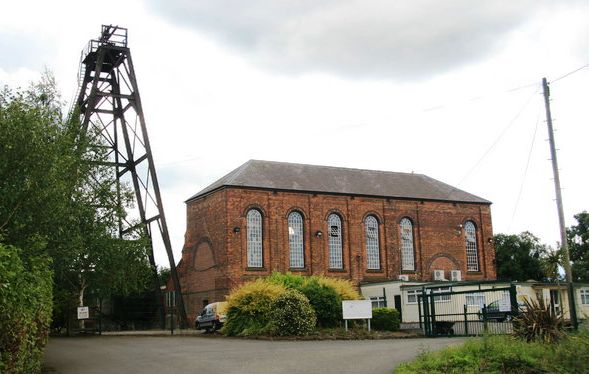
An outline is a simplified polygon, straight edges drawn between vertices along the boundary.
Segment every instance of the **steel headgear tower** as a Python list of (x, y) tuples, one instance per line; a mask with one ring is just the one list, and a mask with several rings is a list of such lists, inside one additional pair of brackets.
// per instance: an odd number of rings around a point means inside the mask
[[(187, 320), (166, 221), (142, 106), (130, 50), (127, 46), (127, 29), (110, 25), (103, 25), (99, 40), (91, 40), (86, 48), (82, 51), (79, 75), (79, 89), (76, 103), (80, 111), (82, 129), (86, 132), (90, 130), (97, 132), (108, 148), (109, 160), (108, 165), (115, 168), (117, 188), (124, 184), (132, 186), (134, 193), (134, 208), (127, 212), (127, 217), (119, 223), (119, 234), (121, 238), (131, 237), (132, 233), (140, 232), (150, 239), (149, 260), (157, 281), (157, 270), (153, 253), (154, 233), (162, 240), (168, 256), (174, 288), (177, 292), (177, 306), (181, 322), (186, 327)], [(158, 299), (162, 300), (158, 279), (155, 289)]]

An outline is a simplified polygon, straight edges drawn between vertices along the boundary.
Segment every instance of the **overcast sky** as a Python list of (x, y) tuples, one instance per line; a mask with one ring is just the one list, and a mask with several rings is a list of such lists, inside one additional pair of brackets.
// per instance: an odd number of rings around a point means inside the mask
[[(3, 3), (0, 15), (0, 84), (23, 86), (38, 78), (45, 66), (54, 72), (64, 99), (70, 100), (75, 91), (80, 52), (88, 41), (99, 36), (101, 24), (114, 24), (129, 28), (129, 39), (176, 259), (180, 259), (185, 227), (185, 199), (251, 158), (258, 159), (393, 171), (422, 173), (492, 201), (494, 233), (518, 233), (527, 229), (554, 247), (559, 235), (541, 87), (542, 76), (551, 82), (552, 104), (567, 226), (575, 223), (573, 215), (589, 208), (586, 145), (589, 139), (589, 67), (573, 72), (589, 63), (589, 1), (527, 1), (415, 0), (411, 1), (347, 0), (254, 1), (218, 0), (41, 1), (21, 0)], [(156, 246), (156, 260), (161, 266), (168, 262), (161, 245)]]

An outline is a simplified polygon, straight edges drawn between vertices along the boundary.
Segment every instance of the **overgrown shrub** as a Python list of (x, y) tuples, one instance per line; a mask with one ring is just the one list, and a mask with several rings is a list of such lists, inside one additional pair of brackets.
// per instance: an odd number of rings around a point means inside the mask
[(306, 282), (300, 290), (308, 299), (316, 314), (317, 324), (321, 327), (335, 327), (342, 319), (342, 314), (341, 297), (334, 289), (321, 284), (315, 279), (311, 279)]
[(290, 272), (283, 273), (277, 272), (273, 272), (269, 277), (263, 278), (267, 281), (274, 284), (278, 284), (283, 286), (288, 289), (300, 290), (306, 281), (307, 277), (290, 273)]
[(288, 290), (282, 294), (273, 302), (270, 314), (270, 327), (269, 332), (275, 335), (287, 336), (294, 335), (307, 335), (314, 330), (316, 322), (316, 317), (315, 312), (311, 306), (308, 299), (301, 292), (294, 290)]
[(554, 315), (547, 304), (546, 306), (541, 299), (539, 302), (527, 300), (525, 302), (526, 306), (520, 313), (513, 323), (514, 329), (514, 335), (529, 342), (537, 340), (549, 343), (557, 341), (563, 336), (564, 321), (562, 315)]
[(400, 326), (400, 317), (399, 313), (396, 309), (388, 308), (376, 308), (372, 310), (372, 317), (371, 324), (372, 328), (376, 330), (391, 331), (398, 331)]
[(272, 304), (278, 297), (286, 291), (285, 287), (267, 282), (262, 279), (256, 281), (247, 283), (232, 291), (227, 300), (228, 304), (227, 309), (227, 319), (225, 324), (221, 331), (226, 334), (231, 336), (236, 335), (247, 335), (262, 334), (266, 332), (268, 326)]
[(52, 275), (49, 269), (49, 260), (44, 257), (28, 257), (21, 259), (20, 250), (12, 246), (0, 244), (0, 373), (35, 373), (40, 371), (44, 347), (47, 341), (52, 309)]
[(579, 331), (579, 333), (567, 335), (565, 334), (561, 340), (556, 346), (554, 350), (554, 356), (546, 359), (549, 372), (556, 373), (589, 373), (589, 332), (585, 331)]
[(351, 281), (344, 279), (319, 276), (317, 277), (311, 277), (317, 279), (320, 285), (331, 288), (339, 295), (341, 300), (360, 300), (362, 297), (354, 286)]

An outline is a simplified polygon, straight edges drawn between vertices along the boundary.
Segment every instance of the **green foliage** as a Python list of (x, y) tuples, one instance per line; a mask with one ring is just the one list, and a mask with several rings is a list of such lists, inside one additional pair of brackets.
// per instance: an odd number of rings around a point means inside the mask
[(391, 331), (398, 331), (400, 326), (400, 317), (399, 313), (396, 309), (390, 308), (376, 308), (372, 310), (372, 317), (371, 324), (372, 328), (376, 330)]
[[(349, 281), (318, 276), (307, 277), (290, 273), (273, 272), (271, 276), (248, 283), (237, 289), (232, 291), (227, 301), (229, 302), (226, 323), (221, 332), (231, 335), (271, 334), (282, 335), (303, 335), (309, 333), (308, 326), (333, 327), (338, 325), (342, 319), (342, 312), (341, 303), (342, 299), (359, 299), (360, 295)], [(293, 310), (270, 307), (278, 297), (280, 301), (275, 303), (291, 303)], [(307, 309), (306, 305), (310, 305), (311, 314)]]
[(62, 116), (61, 104), (52, 75), (46, 73), (40, 82), (26, 90), (15, 91), (5, 88), (0, 91), (0, 192), (0, 241), (23, 249), (20, 255), (24, 260), (28, 257), (50, 256), (55, 286), (54, 302), (55, 324), (64, 325), (67, 313), (86, 295), (105, 297), (115, 294), (123, 295), (144, 290), (151, 282), (151, 271), (147, 260), (145, 240), (137, 237), (135, 241), (123, 241), (115, 238), (118, 231), (118, 220), (124, 217), (124, 209), (130, 202), (131, 195), (128, 187), (121, 186), (120, 195), (123, 202), (119, 204), (113, 170), (100, 161), (108, 160), (108, 150), (96, 133), (82, 133), (80, 123), (75, 120), (65, 121)]
[(530, 279), (541, 280), (546, 277), (540, 258), (546, 251), (546, 246), (540, 243), (540, 239), (528, 232), (523, 232), (517, 235), (496, 234), (493, 239), (496, 251), (497, 277), (499, 280), (520, 281), (525, 281)]
[(573, 264), (572, 269), (574, 281), (581, 282), (589, 282), (589, 212), (584, 211), (574, 216), (577, 222), (577, 224), (570, 227), (567, 231), (568, 243), (570, 251), (570, 258)]
[(548, 305), (544, 305), (541, 299), (539, 302), (526, 300), (525, 302), (526, 306), (514, 321), (514, 335), (528, 342), (535, 341), (540, 341), (548, 343), (552, 343), (558, 341), (563, 335), (563, 331), (564, 321), (562, 315), (554, 315), (551, 311)]
[(308, 300), (301, 292), (292, 289), (286, 291), (276, 298), (272, 305), (270, 315), (270, 325), (269, 332), (275, 335), (286, 336), (296, 335), (299, 336), (307, 335), (315, 329), (316, 319), (315, 313)]
[(344, 279), (319, 276), (311, 277), (316, 279), (320, 285), (333, 289), (339, 296), (343, 300), (360, 300), (361, 296), (358, 291), (354, 286), (350, 280)]
[(306, 277), (299, 275), (292, 274), (291, 272), (282, 273), (278, 272), (273, 272), (269, 277), (265, 278), (268, 282), (281, 285), (288, 289), (300, 290), (306, 280)]
[(43, 356), (43, 349), (46, 344), (51, 315), (52, 284), (48, 258), (28, 256), (23, 261), (21, 251), (15, 247), (0, 243), (0, 373), (32, 373), (39, 372)]
[(334, 289), (319, 283), (318, 278), (312, 278), (306, 281), (300, 290), (308, 299), (316, 314), (318, 327), (333, 327), (338, 325), (342, 319), (341, 297)]
[(247, 283), (232, 291), (227, 300), (227, 319), (221, 331), (225, 334), (232, 336), (238, 335), (243, 336), (267, 333), (273, 302), (287, 289), (280, 285), (270, 283), (260, 279), (256, 281)]
[(451, 347), (439, 352), (422, 354), (414, 361), (402, 364), (393, 371), (397, 374), (420, 373), (444, 374), (461, 373), (527, 373), (531, 374), (550, 373), (585, 373), (589, 372), (587, 363), (589, 359), (589, 335), (587, 331), (579, 334), (565, 336), (559, 343), (551, 344), (539, 342), (527, 342), (508, 336), (488, 336), (478, 339), (469, 340), (463, 346)]

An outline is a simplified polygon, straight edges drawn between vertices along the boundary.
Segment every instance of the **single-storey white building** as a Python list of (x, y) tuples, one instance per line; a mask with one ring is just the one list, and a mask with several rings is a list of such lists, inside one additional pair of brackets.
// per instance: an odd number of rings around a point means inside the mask
[[(400, 280), (366, 284), (361, 285), (361, 292), (364, 297), (372, 301), (373, 308), (380, 307), (388, 307), (397, 309), (401, 314), (401, 323), (410, 325), (418, 323), (423, 309), (419, 309), (418, 297), (422, 292), (442, 294), (433, 298), (437, 315), (451, 315), (463, 313), (465, 318), (470, 320), (477, 318), (477, 313), (481, 313), (483, 306), (495, 303), (500, 310), (504, 305), (509, 311), (510, 305), (510, 296), (509, 289), (513, 283), (515, 287), (517, 303), (521, 306), (526, 300), (535, 301), (541, 300), (557, 314), (562, 314), (565, 319), (570, 319), (567, 284), (549, 283), (544, 283), (531, 280), (524, 282), (506, 282), (498, 281), (476, 282), (416, 282)], [(574, 289), (576, 299), (577, 315), (580, 320), (589, 318), (589, 284), (575, 284)]]

